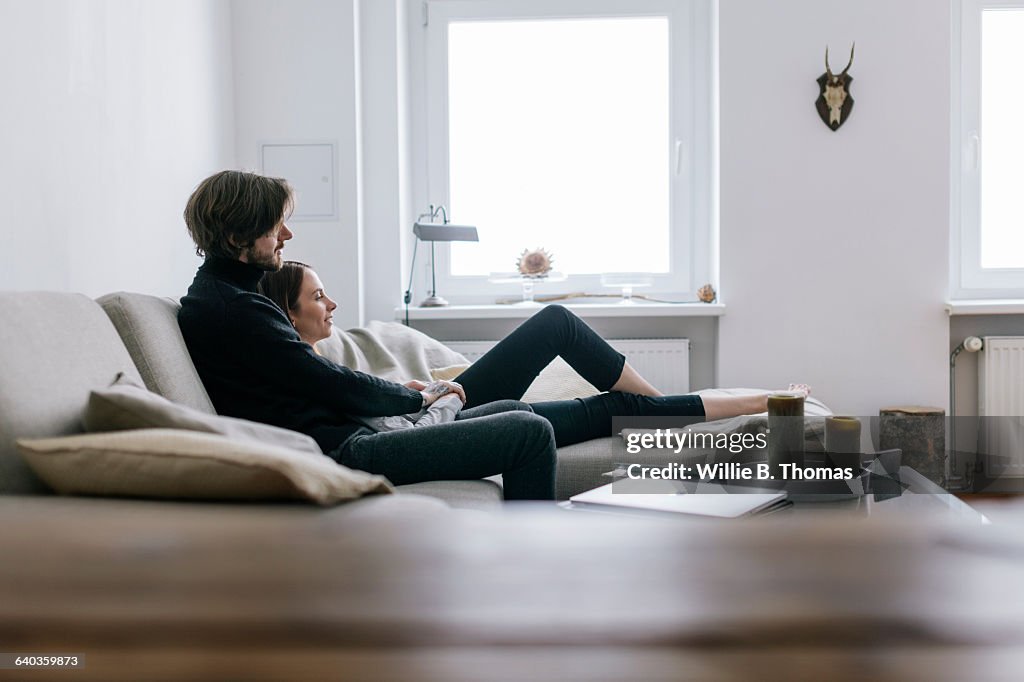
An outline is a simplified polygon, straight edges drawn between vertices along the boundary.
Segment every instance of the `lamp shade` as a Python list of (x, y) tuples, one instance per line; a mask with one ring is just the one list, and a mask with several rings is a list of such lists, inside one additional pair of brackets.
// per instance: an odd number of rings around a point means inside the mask
[(428, 223), (415, 222), (414, 227), (414, 235), (422, 241), (433, 242), (474, 242), (479, 241), (477, 227), (450, 224)]

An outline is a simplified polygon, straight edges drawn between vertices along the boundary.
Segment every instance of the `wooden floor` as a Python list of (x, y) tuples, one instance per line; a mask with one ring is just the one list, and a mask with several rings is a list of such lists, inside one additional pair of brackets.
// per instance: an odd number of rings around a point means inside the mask
[(456, 512), (401, 520), (351, 517), (304, 507), (150, 503), (42, 498), (0, 498), (0, 652), (80, 653), (86, 665), (78, 670), (0, 671), (0, 679), (111, 680), (513, 680), (1016, 679), (1024, 664), (1024, 536), (1019, 525), (953, 525), (919, 517), (886, 522), (829, 515), (714, 522), (622, 518), (526, 507), (501, 515)]

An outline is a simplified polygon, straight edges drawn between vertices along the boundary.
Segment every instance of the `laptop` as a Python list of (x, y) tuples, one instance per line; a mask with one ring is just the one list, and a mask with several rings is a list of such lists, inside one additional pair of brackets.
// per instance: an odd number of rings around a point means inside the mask
[(605, 485), (571, 497), (569, 509), (628, 513), (633, 512), (664, 514), (680, 514), (719, 518), (733, 518), (773, 512), (792, 505), (785, 491), (768, 490), (703, 483), (697, 486), (669, 486), (665, 492), (649, 492), (639, 493), (623, 492), (621, 483)]

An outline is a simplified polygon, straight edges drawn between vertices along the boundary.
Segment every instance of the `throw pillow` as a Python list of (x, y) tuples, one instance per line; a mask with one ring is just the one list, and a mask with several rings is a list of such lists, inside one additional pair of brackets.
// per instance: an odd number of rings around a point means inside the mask
[(565, 400), (596, 395), (601, 392), (581, 376), (561, 357), (556, 357), (537, 377), (527, 390), (522, 398), (524, 402), (530, 403), (554, 400)]
[(320, 454), (312, 454), (270, 444), (239, 440), (221, 435), (170, 429), (139, 430), (38, 439), (17, 440), (18, 448), (29, 465), (40, 478), (58, 492), (65, 494), (201, 499), (245, 500), (304, 499), (323, 505), (331, 505), (367, 494), (394, 492), (390, 483), (382, 477), (349, 469)]
[(452, 381), (470, 367), (470, 364), (456, 364), (444, 367), (430, 369), (430, 376), (432, 380), (443, 380)]
[(83, 418), (84, 429), (89, 432), (103, 432), (153, 428), (170, 428), (218, 434), (238, 439), (275, 445), (319, 455), (323, 454), (315, 440), (306, 435), (286, 429), (241, 419), (212, 415), (170, 401), (140, 385), (122, 373), (109, 388), (91, 392)]

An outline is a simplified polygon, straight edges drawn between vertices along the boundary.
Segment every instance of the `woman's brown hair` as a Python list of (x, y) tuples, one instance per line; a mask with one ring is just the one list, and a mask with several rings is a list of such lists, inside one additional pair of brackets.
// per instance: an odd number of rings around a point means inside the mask
[(306, 269), (313, 270), (309, 265), (296, 261), (284, 261), (281, 270), (266, 272), (263, 276), (258, 286), (259, 293), (271, 299), (286, 315), (297, 306)]

